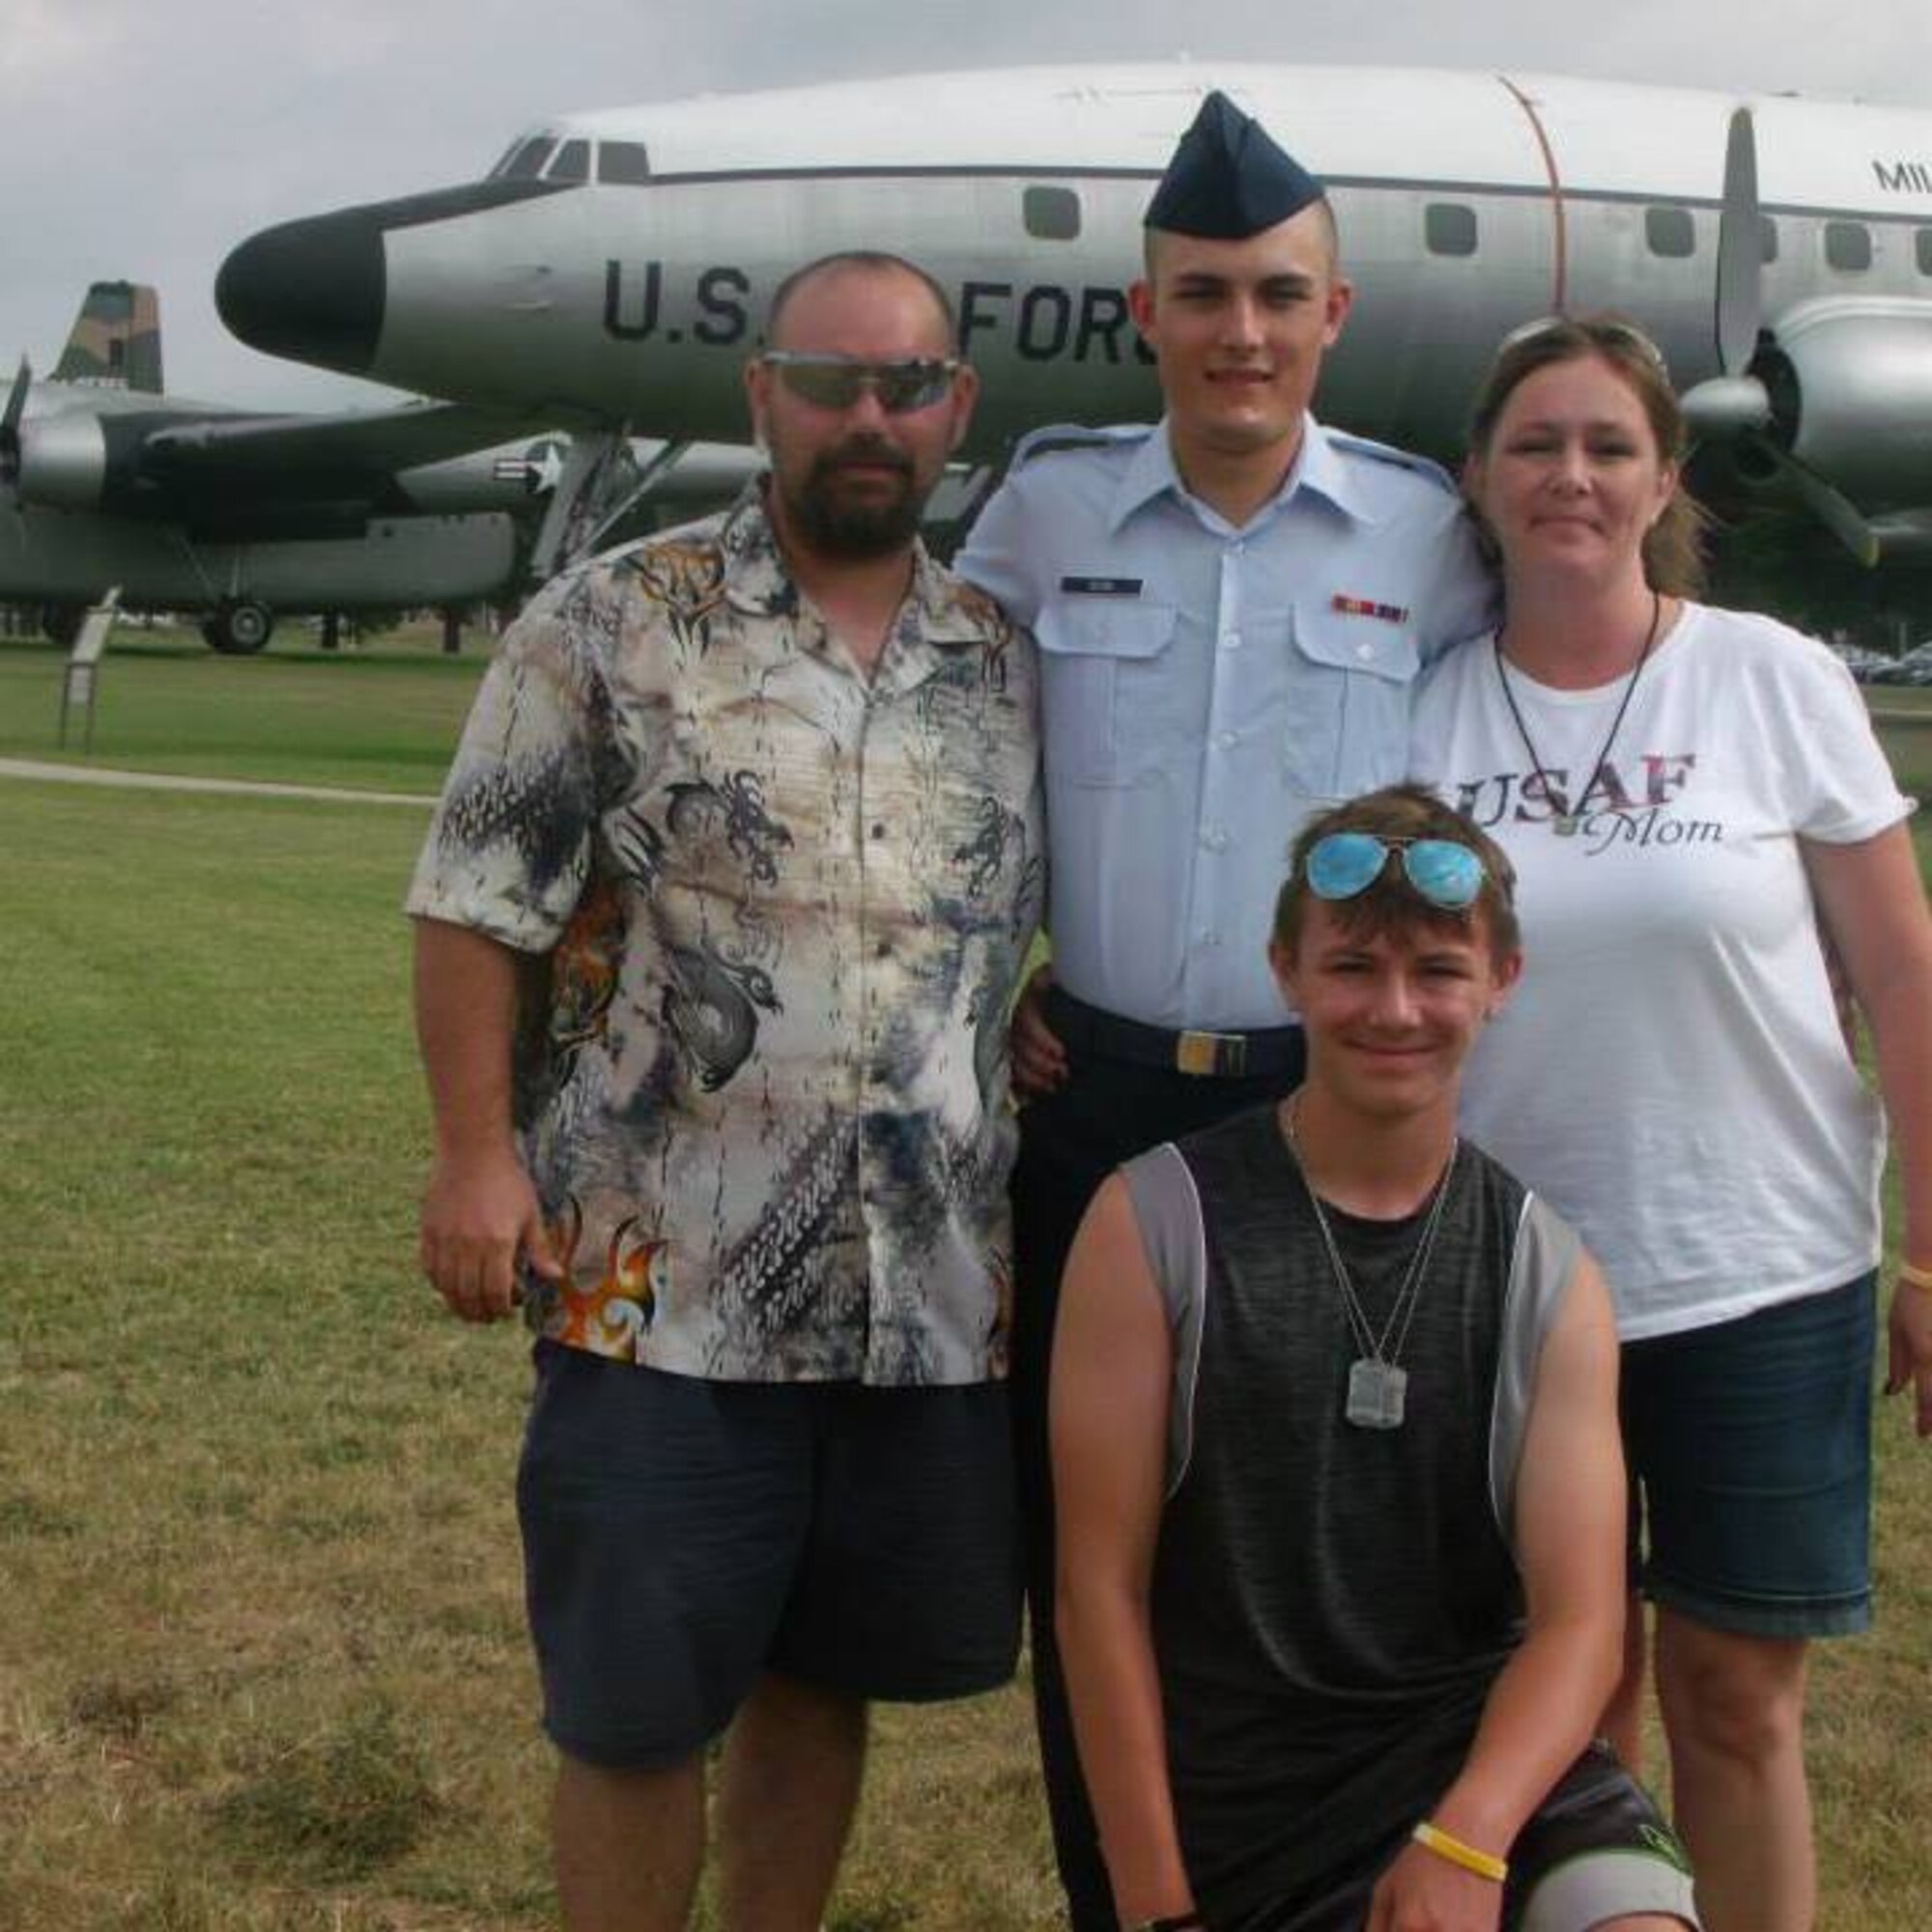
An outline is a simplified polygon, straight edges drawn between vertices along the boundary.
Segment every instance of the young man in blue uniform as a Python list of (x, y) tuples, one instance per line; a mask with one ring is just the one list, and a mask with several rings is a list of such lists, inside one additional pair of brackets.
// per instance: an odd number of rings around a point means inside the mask
[(1017, 1276), (1013, 1393), (1027, 1537), (1036, 1695), (1056, 1847), (1077, 1932), (1110, 1932), (1115, 1921), (1072, 1748), (1052, 1634), (1052, 1515), (1045, 1435), (1046, 1370), (1060, 1273), (1082, 1210), (1106, 1173), (1141, 1150), (1288, 1089), (1302, 1069), (1301, 1041), (1249, 936), (1264, 929), (1289, 838), (1314, 809), (1404, 776), (1410, 687), (1424, 655), (1484, 627), (1492, 596), (1451, 482), (1433, 465), (1322, 427), (1309, 412), (1323, 355), (1341, 334), (1352, 298), (1321, 185), (1217, 92), (1183, 137), (1147, 213), (1145, 277), (1129, 292), (1133, 316), (1156, 356), (1166, 413), (1153, 428), (1040, 431), (1024, 443), (955, 563), (1038, 639), (1050, 846), (1051, 982), (1023, 1000), (1015, 1028), (1015, 1083), (1029, 1089), (1014, 1190)]
[(1277, 912), (1268, 958), (1307, 1028), (1309, 1073), (1295, 1093), (1130, 1160), (1094, 1200), (1068, 1261), (1054, 1363), (1053, 1451), (1060, 1518), (1060, 1627), (1075, 1719), (1122, 1920), (1166, 1932), (1665, 1932), (1698, 1922), (1684, 1856), (1649, 1801), (1592, 1733), (1621, 1662), (1626, 1482), (1618, 1434), (1616, 1335), (1603, 1277), (1557, 1215), (1456, 1130), (1461, 1067), (1520, 969), (1508, 863), (1496, 846), (1427, 791), (1405, 785), (1336, 807), (1305, 828)]

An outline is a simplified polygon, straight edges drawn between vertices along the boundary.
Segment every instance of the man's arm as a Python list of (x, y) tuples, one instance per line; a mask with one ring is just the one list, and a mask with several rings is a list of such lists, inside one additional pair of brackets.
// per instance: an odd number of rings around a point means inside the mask
[(1438, 536), (1431, 584), (1418, 606), (1422, 663), (1428, 666), (1447, 650), (1492, 628), (1499, 617), (1499, 592), (1495, 572), (1484, 554), (1471, 514), (1464, 509), (1446, 517)]
[(1038, 554), (1044, 535), (1021, 499), (1020, 488), (1010, 470), (989, 497), (953, 559), (952, 568), (993, 598), (1016, 625), (1036, 630), (1041, 602)]
[[(1014, 623), (1033, 630), (1037, 625), (1040, 605), (1038, 554), (1042, 535), (1021, 501), (1019, 490), (1010, 472), (989, 497), (953, 562), (953, 569), (995, 599)], [(1068, 1075), (1065, 1050), (1044, 1016), (1043, 996), (1052, 973), (1043, 965), (1028, 977), (1011, 1012), (1011, 1073), (1014, 1095), (1023, 1102), (1057, 1090)]]
[(422, 1269), (455, 1315), (471, 1321), (493, 1321), (510, 1313), (516, 1301), (516, 1263), (520, 1249), (547, 1279), (561, 1275), (543, 1228), (537, 1198), (516, 1148), (512, 1122), (511, 1072), (521, 954), (468, 927), (423, 917), (415, 922), (415, 1010), (418, 1040), (430, 1090), (435, 1128), (435, 1156), (421, 1212), (419, 1255)]
[[(1624, 1616), (1626, 1481), (1617, 1416), (1617, 1347), (1609, 1297), (1595, 1264), (1580, 1257), (1538, 1362), (1517, 1484), (1515, 1548), (1527, 1601), (1527, 1634), (1492, 1688), (1469, 1757), (1429, 1817), (1434, 1826), (1479, 1852), (1504, 1859), (1523, 1823), (1588, 1742), (1618, 1675)], [(1492, 1932), (1500, 1910), (1501, 1887), (1419, 1845), (1410, 1845), (1393, 1863), (1377, 1888), (1369, 1932), (1414, 1926), (1434, 1932)]]
[(1082, 1765), (1120, 1917), (1129, 1921), (1187, 1913), (1194, 1903), (1179, 1846), (1168, 1778), (1161, 1701), (1149, 1621), (1149, 1586), (1161, 1510), (1172, 1358), (1170, 1324), (1148, 1264), (1125, 1181), (1116, 1174), (1105, 1182), (1083, 1219), (1064, 1278), (1052, 1362), (1050, 1409), (1057, 1530), (1057, 1627)]

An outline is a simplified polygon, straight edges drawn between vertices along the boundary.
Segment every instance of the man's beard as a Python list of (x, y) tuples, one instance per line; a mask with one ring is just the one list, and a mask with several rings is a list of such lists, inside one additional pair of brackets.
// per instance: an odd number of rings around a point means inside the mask
[[(877, 558), (903, 550), (917, 533), (925, 497), (917, 486), (910, 457), (878, 438), (857, 437), (821, 453), (798, 490), (783, 490), (784, 508), (800, 538), (818, 555), (854, 561)], [(845, 494), (840, 470), (855, 462), (891, 468), (902, 480), (902, 487), (887, 497), (869, 493), (855, 498)]]

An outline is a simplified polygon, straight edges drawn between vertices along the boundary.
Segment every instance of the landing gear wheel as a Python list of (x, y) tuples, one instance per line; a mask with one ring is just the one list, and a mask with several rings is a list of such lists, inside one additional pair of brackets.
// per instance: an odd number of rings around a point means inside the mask
[(267, 605), (256, 600), (237, 599), (223, 601), (201, 627), (204, 638), (214, 650), (225, 655), (251, 655), (263, 650), (274, 628), (274, 615)]

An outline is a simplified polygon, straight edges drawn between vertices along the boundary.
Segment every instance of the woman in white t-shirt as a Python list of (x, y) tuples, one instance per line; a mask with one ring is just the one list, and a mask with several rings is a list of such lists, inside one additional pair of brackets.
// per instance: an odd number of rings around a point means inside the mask
[[(1506, 847), (1517, 868), (1527, 965), (1515, 1001), (1479, 1046), (1464, 1079), (1467, 1131), (1577, 1225), (1616, 1293), (1624, 1350), (1626, 1443), (1642, 1510), (1644, 1592), (1657, 1606), (1655, 1662), (1678, 1813), (1712, 1932), (1781, 1932), (1812, 1924), (1815, 1877), (1802, 1747), (1805, 1640), (1869, 1622), (1870, 1386), (1885, 1120), (1846, 1050), (1817, 928), (1828, 928), (1868, 1024), (1905, 1185), (1904, 1257), (1890, 1301), (1888, 1391), (1916, 1384), (1919, 1435), (1932, 1434), (1932, 924), (1897, 789), (1850, 677), (1823, 646), (1772, 620), (1692, 603), (1697, 512), (1678, 488), (1683, 422), (1658, 350), (1623, 323), (1551, 320), (1507, 340), (1478, 403), (1464, 485), (1503, 566), (1506, 620), (1493, 638), (1447, 654), (1417, 699), (1412, 766)], [(1607, 1721), (1633, 1748), (1644, 1662), (1640, 1615), (1634, 1615), (1630, 1674)]]

